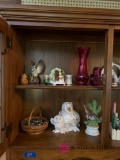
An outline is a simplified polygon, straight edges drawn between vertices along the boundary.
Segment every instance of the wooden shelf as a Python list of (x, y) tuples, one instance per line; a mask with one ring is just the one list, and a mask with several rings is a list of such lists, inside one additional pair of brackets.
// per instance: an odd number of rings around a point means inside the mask
[(111, 140), (111, 146), (114, 147), (119, 147), (120, 149), (120, 141), (118, 140)]
[(19, 85), (15, 86), (15, 89), (46, 89), (57, 90), (55, 89), (62, 90), (103, 90), (103, 86), (92, 86), (88, 85), (84, 86), (74, 85), (68, 86), (64, 85), (66, 86), (62, 85), (55, 85), (57, 86), (49, 85), (38, 84), (40, 85), (36, 84), (38, 85), (34, 84), (30, 85), (32, 84), (29, 85)]
[(86, 147), (86, 149), (91, 149), (93, 147), (95, 149), (94, 147), (102, 145), (101, 144), (101, 136), (90, 136), (86, 134), (85, 133), (85, 127), (80, 127), (80, 132), (69, 132), (65, 134), (59, 134), (61, 133), (56, 134), (51, 131), (55, 128), (52, 126), (51, 128), (51, 126), (44, 131), (44, 132), (39, 135), (28, 135), (28, 134), (23, 132), (19, 133), (14, 141), (11, 146), (11, 149), (28, 149), (28, 150), (32, 148), (37, 149), (47, 149), (45, 150), (54, 149), (59, 149), (59, 146), (65, 144), (66, 144), (71, 148), (78, 149), (80, 147)]
[[(95, 149), (101, 150), (99, 149), (104, 149), (104, 147), (109, 147), (105, 149), (109, 149), (120, 148), (120, 142), (116, 140), (111, 140), (111, 141), (110, 145), (106, 146), (102, 145), (101, 142), (101, 135), (97, 136), (90, 136), (86, 134), (85, 133), (85, 126), (80, 127), (80, 132), (69, 132), (65, 134), (59, 134), (61, 133), (56, 134), (51, 131), (55, 128), (53, 126), (49, 126), (44, 132), (39, 135), (30, 135), (24, 132), (21, 132), (19, 133), (14, 141), (11, 146), (11, 150), (15, 150), (24, 149), (22, 150), (36, 149), (51, 150), (51, 149), (55, 150), (59, 150), (60, 145), (67, 144), (70, 148), (71, 149), (84, 149), (88, 150)], [(70, 138), (71, 137), (73, 138)]]
[(120, 90), (120, 86), (112, 86), (112, 88), (111, 86), (112, 90)]

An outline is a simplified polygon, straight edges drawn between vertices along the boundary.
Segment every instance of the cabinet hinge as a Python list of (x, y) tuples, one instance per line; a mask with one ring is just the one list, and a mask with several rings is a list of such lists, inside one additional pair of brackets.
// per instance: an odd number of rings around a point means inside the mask
[(11, 38), (7, 36), (6, 40), (6, 44), (7, 48), (13, 49), (12, 48), (12, 39)]
[(5, 48), (3, 52), (0, 53), (3, 55), (7, 54), (7, 50)]
[(7, 137), (11, 134), (12, 128), (12, 123), (6, 124), (6, 122), (4, 128), (1, 129), (1, 132), (2, 130), (5, 134), (5, 137)]

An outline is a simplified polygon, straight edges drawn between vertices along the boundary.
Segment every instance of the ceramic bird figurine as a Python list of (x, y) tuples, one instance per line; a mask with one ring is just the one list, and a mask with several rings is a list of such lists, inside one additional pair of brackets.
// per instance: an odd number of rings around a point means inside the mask
[(89, 111), (87, 107), (84, 105), (83, 104), (85, 111), (87, 120), (99, 120), (99, 119), (96, 115)]
[(64, 102), (62, 105), (62, 109), (59, 113), (59, 115), (61, 115), (63, 117), (64, 121), (65, 127), (68, 128), (69, 131), (74, 131), (75, 132), (80, 131), (78, 127), (80, 126), (79, 122), (80, 124), (80, 118), (79, 114), (75, 111), (73, 107), (73, 103), (71, 102)]
[(58, 133), (65, 134), (65, 133), (69, 131), (68, 130), (66, 127), (65, 129), (63, 117), (60, 115), (56, 115), (55, 117), (50, 119), (51, 124), (53, 124), (55, 128), (53, 131), (54, 133)]
[(39, 60), (38, 63), (38, 65), (36, 66), (34, 61), (31, 61), (32, 69), (31, 68), (32, 72), (32, 76), (34, 77), (32, 83), (39, 83), (40, 82), (40, 78), (39, 75), (43, 74), (45, 70), (46, 66), (43, 60)]

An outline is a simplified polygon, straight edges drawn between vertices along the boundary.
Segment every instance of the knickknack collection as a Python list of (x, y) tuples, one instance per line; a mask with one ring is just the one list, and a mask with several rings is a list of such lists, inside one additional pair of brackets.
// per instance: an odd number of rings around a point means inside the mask
[[(51, 124), (54, 125), (55, 130), (54, 128), (53, 132), (55, 133), (59, 133), (64, 134), (69, 132), (70, 131), (79, 132), (80, 130), (80, 117), (79, 113), (74, 110), (73, 103), (71, 102), (64, 102), (62, 105), (61, 111), (56, 115), (52, 118), (50, 120)], [(102, 85), (101, 76), (101, 71), (100, 67), (94, 67), (93, 72), (90, 76), (88, 75), (87, 66), (87, 59), (90, 51), (90, 47), (79, 47), (77, 48), (79, 55), (79, 64), (77, 73), (76, 78), (76, 84), (81, 86), (90, 84), (91, 85), (95, 86), (100, 85)], [(84, 122), (86, 126), (86, 128), (85, 133), (92, 136), (97, 136), (99, 135), (98, 124), (102, 121), (102, 117), (98, 118), (98, 114), (101, 110), (101, 106), (97, 106), (97, 101), (93, 99), (92, 103), (89, 103), (88, 106), (84, 105), (83, 104), (85, 111), (87, 121)], [(39, 60), (37, 65), (36, 66), (35, 62), (31, 61), (31, 74), (28, 75), (24, 73), (21, 77), (20, 82), (20, 83), (24, 85), (29, 84), (42, 84), (40, 76), (45, 73), (45, 68), (47, 67), (44, 61), (43, 60)], [(66, 75), (64, 70), (60, 68), (53, 68), (50, 73), (51, 74), (45, 75), (44, 76), (44, 82), (42, 82), (46, 85), (50, 84), (54, 86), (59, 85), (65, 85), (69, 86), (73, 84), (72, 79), (72, 75)], [(24, 119), (21, 123), (22, 129), (30, 134), (32, 133), (31, 129), (30, 132), (26, 130), (33, 127), (33, 132), (37, 130), (38, 129), (34, 126), (40, 127), (45, 124), (49, 122), (46, 119), (45, 123), (36, 123), (42, 121), (42, 119), (39, 115), (37, 119), (36, 117), (32, 119), (30, 114), (30, 118), (26, 118), (29, 119), (24, 121)], [(38, 131), (36, 134), (42, 133)]]
[[(50, 123), (55, 126), (54, 127), (53, 133), (57, 133), (64, 134), (72, 131), (75, 132), (80, 132), (80, 114), (74, 109), (73, 104), (72, 102), (64, 102), (62, 105), (61, 109), (57, 115), (56, 115), (52, 118), (50, 118)], [(34, 112), (39, 106), (35, 106), (31, 112), (29, 117), (25, 118), (21, 121), (21, 126), (23, 130), (27, 133), (31, 135), (37, 135), (42, 133), (48, 126), (49, 122), (46, 118), (42, 116), (42, 111), (40, 106), (40, 114), (38, 116), (34, 116)], [(84, 122), (86, 126), (86, 128), (85, 133), (91, 136), (98, 136), (99, 134), (99, 132), (98, 127), (99, 129), (98, 122), (99, 124), (102, 120), (102, 117), (98, 118), (98, 114), (101, 110), (101, 106), (97, 106), (97, 101), (93, 99), (92, 103), (89, 103), (88, 106), (83, 105), (85, 110), (86, 116), (87, 121)]]
[[(44, 74), (45, 70), (46, 67), (48, 67), (43, 60), (39, 60), (37, 65), (35, 62), (31, 61), (31, 73), (29, 74), (23, 73), (20, 79), (20, 83), (24, 85), (29, 84), (39, 84), (44, 83), (45, 85), (49, 84), (54, 85), (69, 85), (69, 86), (73, 84), (72, 79), (73, 78), (71, 74), (67, 74), (66, 76), (64, 69), (58, 68), (53, 68), (49, 74), (45, 74), (44, 76), (44, 80), (42, 83), (40, 76)], [(95, 66), (93, 69), (93, 73), (89, 75), (87, 69), (87, 59), (90, 51), (90, 47), (79, 47), (77, 48), (79, 55), (79, 59), (78, 70), (75, 78), (76, 80), (76, 84), (79, 85), (86, 85), (99, 86), (103, 84), (102, 81), (101, 68)]]
[[(44, 81), (42, 82), (40, 76), (44, 74), (46, 66), (47, 67), (48, 67), (43, 60), (39, 60), (37, 65), (35, 62), (31, 61), (31, 73), (29, 74), (23, 73), (20, 78), (20, 84), (26, 85), (27, 84), (42, 84), (48, 85), (46, 84), (57, 85), (65, 85), (69, 86), (73, 84), (72, 80), (73, 76), (71, 74), (67, 74), (66, 76), (64, 69), (58, 68), (53, 68), (49, 74), (45, 74), (44, 77)], [(88, 74), (87, 67), (87, 59), (89, 55), (90, 49), (90, 47), (79, 47), (77, 48), (79, 55), (79, 59), (78, 70), (75, 78), (76, 80), (76, 84), (79, 85), (87, 85), (98, 86), (105, 85), (105, 80), (106, 78), (104, 74), (104, 68), (103, 68), (96, 66), (93, 68), (93, 72), (90, 74)], [(112, 82), (112, 86), (116, 86), (120, 85), (120, 75), (115, 72), (114, 67), (112, 70), (111, 76)], [(112, 67), (116, 66), (115, 67), (120, 70), (120, 65), (118, 64), (113, 62), (112, 65)]]
[[(45, 70), (47, 66), (43, 60), (39, 60), (37, 64), (34, 63), (36, 62), (31, 61), (31, 74), (29, 74), (23, 73), (20, 79), (20, 84), (24, 85), (33, 84), (37, 84), (54, 85), (52, 86), (60, 85), (69, 86), (74, 85), (72, 81), (72, 77), (73, 78), (71, 74), (66, 75), (64, 70), (60, 68), (53, 68), (49, 74), (44, 74)], [(89, 55), (90, 49), (91, 51), (90, 47), (78, 47), (77, 50), (79, 54), (79, 60), (78, 69), (75, 79), (76, 77), (76, 85), (82, 86), (87, 85), (98, 86), (105, 85), (104, 68), (97, 67), (95, 66), (92, 73), (88, 75), (87, 66), (87, 59)], [(53, 133), (59, 133), (64, 134), (70, 132), (68, 131), (80, 132), (80, 114), (75, 111), (72, 102), (64, 102), (62, 105), (61, 111), (56, 115), (52, 118), (51, 117), (50, 122), (54, 127)], [(99, 130), (99, 126), (98, 124), (102, 122), (102, 117), (98, 117), (98, 115), (101, 111), (101, 106), (97, 106), (97, 102), (98, 101), (94, 100), (92, 102), (87, 105), (88, 106), (84, 105), (83, 104), (86, 116), (86, 121), (83, 122), (86, 126), (86, 128), (85, 133), (92, 136), (97, 136), (100, 134)], [(112, 122), (110, 125), (110, 131), (112, 139), (119, 140), (120, 140), (120, 119), (118, 123), (118, 115), (115, 111), (116, 107), (114, 103), (114, 108), (113, 113)], [(43, 125), (44, 123), (39, 124), (36, 123), (42, 119), (39, 116), (33, 120), (31, 120), (31, 114), (29, 119), (28, 117), (28, 123), (26, 120), (23, 125), (23, 120), (21, 123), (22, 129), (30, 134), (25, 127), (29, 128), (29, 126), (32, 130), (31, 124), (39, 127)], [(119, 85), (119, 79), (120, 79), (113, 69), (112, 70), (112, 85), (115, 86)], [(117, 67), (120, 71), (120, 65), (116, 63), (112, 63), (112, 67), (113, 66)], [(40, 76), (44, 75), (44, 80), (42, 83)], [(44, 122), (47, 123), (46, 129), (48, 126), (48, 119)], [(36, 128), (35, 130), (33, 126), (33, 135), (35, 131), (36, 132)], [(37, 133), (39, 134), (43, 132), (45, 130), (38, 132)], [(32, 124), (34, 120), (35, 124)], [(115, 128), (118, 127), (117, 129)]]

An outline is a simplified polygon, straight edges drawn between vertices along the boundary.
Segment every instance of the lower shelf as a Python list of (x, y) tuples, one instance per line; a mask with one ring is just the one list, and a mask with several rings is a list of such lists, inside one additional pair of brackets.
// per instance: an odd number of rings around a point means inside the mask
[(101, 143), (101, 135), (97, 136), (91, 136), (86, 134), (85, 131), (85, 127), (80, 127), (80, 132), (69, 132), (65, 134), (56, 133), (58, 134), (56, 134), (51, 131), (54, 129), (54, 128), (50, 126), (42, 133), (38, 135), (30, 135), (24, 132), (20, 132), (17, 136), (13, 143), (12, 142), (11, 148), (20, 149), (22, 148), (27, 149), (25, 148), (29, 149), (34, 148), (32, 147), (43, 149), (60, 149), (60, 146), (64, 145), (64, 144), (69, 146), (70, 149), (110, 149), (108, 148), (104, 148), (107, 147), (119, 147), (120, 149), (120, 142), (117, 140), (113, 140), (110, 138), (111, 139), (110, 146), (103, 146)]
[[(54, 127), (48, 127), (44, 132), (39, 135), (32, 136), (22, 132), (18, 134), (15, 140), (12, 144), (10, 148), (10, 155), (11, 159), (9, 160), (18, 160), (16, 159), (24, 160), (26, 159), (25, 155), (26, 155), (28, 160), (32, 158), (32, 155), (36, 156), (32, 159), (39, 160), (82, 160), (86, 158), (86, 160), (92, 159), (96, 160), (107, 159), (111, 160), (120, 158), (120, 148), (113, 148), (109, 146), (105, 146), (101, 145), (101, 136), (90, 136), (86, 134), (85, 133), (85, 128), (81, 128), (80, 132), (69, 132), (65, 134), (56, 134), (52, 132), (53, 128)], [(116, 141), (112, 141), (112, 143), (115, 142)]]
[(85, 128), (81, 128), (80, 132), (69, 132), (65, 134), (60, 134), (58, 133), (56, 134), (51, 131), (55, 128), (52, 127), (48, 127), (44, 132), (39, 135), (34, 135), (32, 136), (27, 134), (23, 132), (19, 133), (12, 145), (11, 147), (14, 148), (19, 148), (23, 147), (29, 149), (27, 148), (35, 147), (43, 149), (59, 149), (60, 146), (65, 144), (69, 146), (71, 148), (76, 148), (76, 149), (81, 147), (81, 148), (83, 147), (87, 149), (88, 148), (98, 146), (98, 148), (101, 143), (101, 139), (100, 135), (98, 136), (90, 136), (86, 134), (85, 133)]

